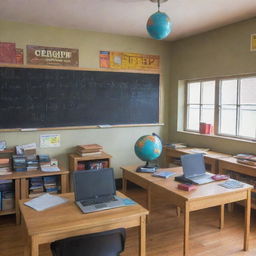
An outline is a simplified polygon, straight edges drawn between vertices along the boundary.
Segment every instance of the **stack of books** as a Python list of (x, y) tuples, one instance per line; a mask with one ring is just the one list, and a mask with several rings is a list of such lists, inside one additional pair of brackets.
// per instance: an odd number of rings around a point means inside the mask
[(49, 193), (56, 194), (59, 192), (59, 187), (57, 183), (58, 179), (58, 177), (56, 176), (45, 176), (44, 178), (43, 176), (44, 186), (45, 192)]
[(40, 167), (45, 166), (51, 166), (51, 160), (49, 156), (49, 155), (44, 154), (46, 155), (40, 154), (42, 155), (38, 155), (39, 163)]
[(38, 170), (39, 168), (39, 162), (37, 157), (36, 154), (31, 154), (33, 155), (28, 155), (27, 158), (27, 171), (31, 171)]
[(13, 155), (12, 160), (13, 158), (13, 167), (14, 171), (18, 172), (22, 172), (27, 171), (27, 163), (26, 156), (22, 155)]
[(43, 194), (44, 192), (44, 187), (43, 178), (41, 177), (33, 177), (35, 178), (30, 178), (29, 194), (29, 198), (33, 198)]
[(89, 144), (85, 145), (79, 145), (76, 147), (76, 151), (78, 155), (82, 156), (97, 155), (102, 153), (103, 147), (97, 144)]
[(11, 168), (10, 159), (8, 158), (0, 158), (0, 175), (7, 175), (13, 173), (11, 172)]
[(256, 166), (256, 155), (250, 154), (238, 154), (234, 156), (237, 160), (238, 163), (240, 163), (252, 166)]
[(0, 210), (7, 210), (14, 209), (14, 185), (12, 180), (0, 180)]

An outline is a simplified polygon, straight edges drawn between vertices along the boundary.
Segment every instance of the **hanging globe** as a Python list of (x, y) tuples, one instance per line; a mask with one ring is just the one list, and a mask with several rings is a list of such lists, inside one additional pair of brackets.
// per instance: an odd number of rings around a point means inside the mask
[(155, 39), (160, 40), (166, 38), (170, 33), (172, 29), (172, 22), (171, 22), (169, 17), (165, 13), (158, 11), (150, 16), (147, 22), (147, 30), (150, 36)]

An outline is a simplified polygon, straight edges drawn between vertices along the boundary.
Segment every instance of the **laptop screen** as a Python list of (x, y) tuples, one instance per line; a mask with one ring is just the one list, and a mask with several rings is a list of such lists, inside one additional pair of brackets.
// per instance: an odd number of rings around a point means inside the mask
[(190, 178), (201, 175), (205, 174), (205, 164), (203, 154), (189, 154), (185, 155), (182, 155), (181, 157), (181, 161), (185, 178)]
[(73, 180), (74, 184), (75, 200), (77, 201), (93, 199), (98, 197), (115, 195), (116, 191), (114, 179), (113, 169), (111, 168), (104, 168), (106, 169), (95, 170), (77, 171), (73, 172)]

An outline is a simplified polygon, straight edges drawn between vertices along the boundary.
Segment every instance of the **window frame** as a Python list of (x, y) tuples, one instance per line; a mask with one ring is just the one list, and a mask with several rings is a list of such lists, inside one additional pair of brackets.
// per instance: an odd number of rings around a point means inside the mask
[[(239, 135), (241, 110), (240, 108), (249, 104), (241, 104), (240, 100), (241, 92), (241, 79), (252, 78), (256, 78), (256, 73), (248, 74), (229, 76), (209, 78), (199, 79), (193, 79), (185, 80), (185, 84), (184, 107), (184, 125), (183, 130), (189, 132), (197, 133), (200, 134), (199, 130), (188, 129), (187, 124), (188, 126), (188, 107), (193, 104), (188, 104), (188, 84), (193, 83), (200, 82), (200, 92), (199, 115), (199, 121), (200, 123), (202, 106), (206, 104), (202, 104), (202, 88), (201, 83), (209, 81), (215, 81), (215, 90), (214, 113), (214, 127), (213, 136), (218, 136), (230, 138), (240, 139), (250, 141), (256, 141), (256, 133), (254, 138)], [(233, 79), (237, 80), (237, 86), (236, 105), (235, 103), (236, 109), (236, 121), (235, 125), (236, 125), (235, 131), (236, 135), (226, 134), (220, 132), (221, 97), (220, 93), (221, 85), (221, 80), (231, 80)], [(256, 106), (256, 102), (255, 104), (251, 104), (252, 106)]]

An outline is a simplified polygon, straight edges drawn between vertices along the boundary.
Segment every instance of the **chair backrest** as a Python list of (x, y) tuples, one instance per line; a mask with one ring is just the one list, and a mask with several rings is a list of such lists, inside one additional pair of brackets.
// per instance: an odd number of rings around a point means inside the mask
[(126, 237), (126, 233), (124, 228), (117, 229), (103, 232), (73, 237), (61, 240), (56, 241), (51, 244), (51, 248), (53, 256), (117, 256), (124, 251), (125, 241)]

